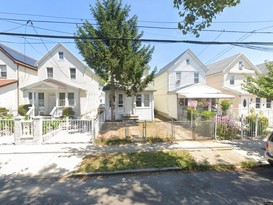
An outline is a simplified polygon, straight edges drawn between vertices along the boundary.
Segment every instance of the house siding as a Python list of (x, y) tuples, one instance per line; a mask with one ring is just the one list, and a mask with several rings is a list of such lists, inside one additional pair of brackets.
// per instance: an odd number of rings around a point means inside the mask
[(8, 85), (0, 88), (0, 107), (4, 107), (8, 109), (12, 114), (16, 116), (17, 114), (17, 108), (18, 110), (17, 103), (18, 105), (17, 98), (17, 83), (13, 83), (13, 84)]

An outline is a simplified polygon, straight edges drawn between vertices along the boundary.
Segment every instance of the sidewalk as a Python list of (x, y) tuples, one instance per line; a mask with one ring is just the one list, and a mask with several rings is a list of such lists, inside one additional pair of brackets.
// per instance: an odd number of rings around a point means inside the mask
[(260, 142), (255, 144), (256, 147), (250, 152), (250, 144), (245, 142), (227, 141), (182, 141), (171, 144), (169, 143), (145, 144), (134, 144), (119, 146), (98, 146), (90, 144), (65, 144), (43, 145), (6, 145), (0, 146), (0, 177), (7, 176), (22, 177), (26, 176), (31, 177), (61, 177), (66, 175), (76, 169), (85, 155), (94, 153), (121, 152), (157, 151), (162, 150), (170, 150), (181, 149), (188, 150), (197, 161), (207, 160), (210, 164), (222, 163), (237, 164), (242, 161), (251, 160), (258, 162), (264, 163), (262, 145)]

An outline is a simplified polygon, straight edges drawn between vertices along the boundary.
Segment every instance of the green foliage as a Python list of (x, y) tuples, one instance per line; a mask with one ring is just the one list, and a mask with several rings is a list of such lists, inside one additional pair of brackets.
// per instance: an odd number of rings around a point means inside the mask
[(259, 74), (261, 73), (256, 72), (256, 77), (248, 76), (246, 76), (247, 80), (244, 81), (242, 85), (242, 89), (250, 93), (262, 98), (266, 98), (272, 100), (273, 100), (273, 63), (271, 62), (266, 62), (266, 66), (268, 70), (268, 73), (264, 74)]
[(225, 115), (226, 115), (227, 110), (229, 109), (231, 104), (229, 100), (223, 100), (222, 102), (221, 100), (220, 106), (224, 116)]
[[(153, 70), (148, 74), (149, 67), (147, 65), (151, 59), (152, 55), (154, 49), (149, 46), (142, 46), (141, 41), (137, 41), (142, 37), (143, 33), (139, 33), (137, 25), (137, 16), (133, 16), (129, 18), (130, 7), (127, 5), (123, 7), (121, 1), (117, 0), (103, 0), (103, 2), (97, 1), (95, 6), (91, 6), (91, 13), (95, 21), (95, 23), (84, 22), (82, 26), (78, 26), (76, 34), (76, 37), (80, 37), (75, 40), (76, 45), (80, 51), (86, 62), (90, 67), (94, 69), (95, 73), (108, 83), (109, 81), (111, 94), (110, 99), (112, 112), (110, 113), (114, 114), (115, 103), (114, 98), (115, 91), (114, 89), (116, 85), (122, 86), (127, 95), (133, 95), (145, 89), (149, 83), (153, 80), (156, 70)], [(147, 72), (146, 76), (142, 75)]]
[(257, 127), (258, 125), (257, 133), (260, 137), (260, 135), (265, 135), (267, 133), (268, 123), (268, 119), (264, 116), (260, 114), (258, 115), (254, 113), (253, 113), (246, 116), (245, 124), (247, 128), (248, 135), (251, 136), (255, 133), (256, 125), (256, 118), (257, 120)]
[(199, 111), (197, 109), (189, 108), (187, 110), (187, 120), (191, 121), (192, 117), (194, 121), (195, 118), (196, 120), (197, 115), (198, 117)]
[(202, 112), (201, 115), (202, 120), (211, 120), (213, 116), (214, 118), (215, 114), (215, 113), (211, 111), (207, 110), (206, 110)]
[(29, 107), (33, 107), (32, 106), (31, 104), (22, 104), (24, 105), (19, 105), (18, 110), (19, 115), (21, 116), (25, 116), (29, 109)]
[(239, 4), (241, 0), (201, 0), (197, 1), (183, 0), (173, 0), (174, 6), (176, 8), (179, 10), (179, 14), (183, 19), (178, 25), (178, 27), (182, 32), (184, 35), (188, 33), (192, 33), (197, 37), (201, 36), (199, 32), (207, 27), (209, 27), (214, 19), (215, 19), (218, 14), (222, 13), (225, 8), (229, 7), (233, 7)]
[(240, 164), (241, 167), (244, 168), (252, 168), (257, 166), (255, 162), (251, 161), (242, 161)]
[(43, 121), (43, 125), (42, 130), (43, 130), (43, 134), (45, 134), (51, 131), (58, 129), (61, 122), (60, 120), (51, 120), (49, 121)]
[(74, 108), (68, 107), (64, 107), (62, 111), (62, 116), (65, 117), (69, 117), (74, 115), (75, 113), (73, 109)]
[(239, 133), (239, 129), (233, 121), (232, 122), (228, 116), (224, 116), (222, 117), (217, 117), (217, 135), (219, 138), (220, 139), (227, 140), (234, 139), (236, 138), (238, 133)]

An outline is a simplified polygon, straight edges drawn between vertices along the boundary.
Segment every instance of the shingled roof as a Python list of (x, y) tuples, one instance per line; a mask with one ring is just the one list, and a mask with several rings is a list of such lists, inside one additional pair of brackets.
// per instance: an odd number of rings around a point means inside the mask
[(3, 52), (13, 60), (17, 63), (22, 64), (24, 64), (33, 68), (37, 69), (37, 66), (35, 65), (37, 61), (37, 60), (34, 59), (19, 52), (5, 45), (0, 43), (0, 50)]
[(207, 66), (208, 70), (206, 74), (207, 75), (211, 75), (223, 72), (231, 63), (241, 55), (241, 53), (234, 55), (230, 57), (224, 59), (216, 62), (212, 64), (208, 65)]

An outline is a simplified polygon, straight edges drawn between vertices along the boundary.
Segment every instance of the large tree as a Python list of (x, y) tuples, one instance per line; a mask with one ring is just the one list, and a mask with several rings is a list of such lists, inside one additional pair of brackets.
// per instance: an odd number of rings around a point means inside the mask
[(266, 62), (266, 66), (268, 70), (268, 73), (266, 74), (261, 74), (256, 72), (256, 76), (252, 77), (253, 76), (247, 76), (247, 80), (242, 84), (242, 89), (250, 93), (262, 98), (266, 98), (272, 100), (273, 100), (273, 66), (272, 62)]
[(197, 37), (199, 37), (200, 33), (200, 31), (207, 27), (209, 27), (214, 19), (216, 18), (216, 15), (222, 13), (225, 8), (229, 7), (233, 7), (239, 4), (241, 0), (173, 0), (174, 6), (174, 7), (178, 9), (180, 17), (181, 16), (183, 20), (183, 21), (178, 24), (178, 28), (182, 31), (183, 34), (192, 33)]
[(115, 121), (115, 87), (120, 86), (129, 95), (133, 95), (138, 92), (144, 90), (148, 83), (152, 81), (156, 70), (155, 69), (144, 77), (143, 75), (148, 67), (147, 65), (151, 58), (154, 49), (149, 46), (142, 46), (140, 39), (144, 33), (138, 31), (137, 24), (137, 16), (129, 17), (130, 6), (127, 5), (123, 7), (120, 0), (103, 0), (102, 2), (98, 1), (96, 2), (95, 6), (90, 6), (91, 13), (95, 20), (96, 24), (92, 24), (86, 20), (82, 26), (78, 26), (76, 36), (80, 37), (75, 40), (76, 44), (85, 60), (88, 65), (103, 79), (107, 82), (110, 87), (110, 100), (112, 121)]

